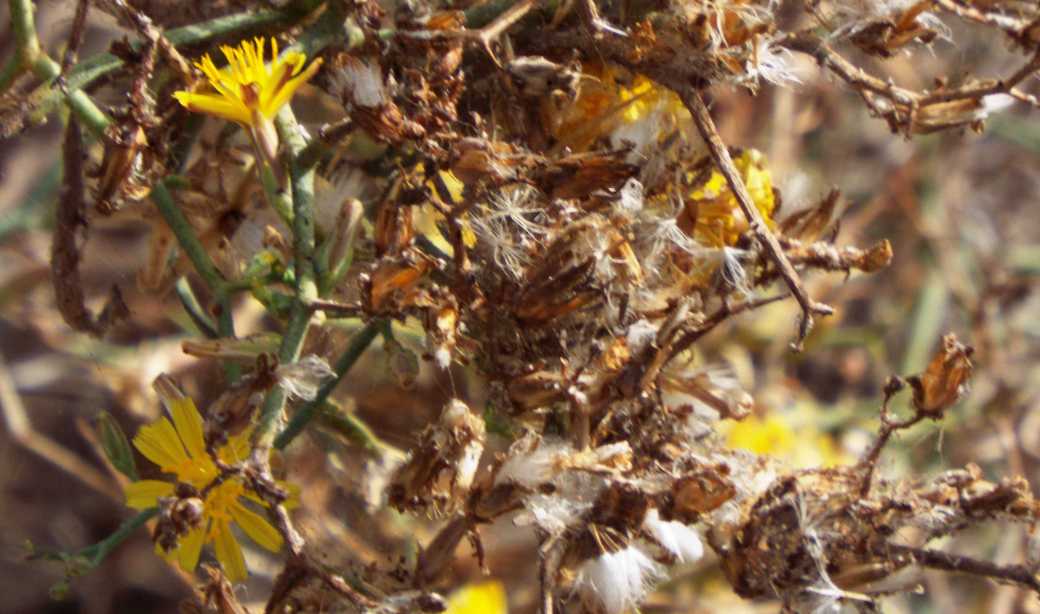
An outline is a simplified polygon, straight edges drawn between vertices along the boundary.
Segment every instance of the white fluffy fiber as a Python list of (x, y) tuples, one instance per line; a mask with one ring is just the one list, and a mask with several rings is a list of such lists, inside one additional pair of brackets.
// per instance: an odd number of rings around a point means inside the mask
[(660, 546), (669, 552), (680, 562), (693, 562), (698, 560), (703, 556), (704, 548), (699, 532), (687, 525), (676, 521), (664, 521), (660, 517), (657, 509), (653, 508), (647, 512), (643, 525), (644, 529), (649, 533)]
[(663, 567), (651, 559), (639, 549), (632, 545), (616, 552), (603, 554), (598, 557), (586, 560), (579, 569), (577, 586), (584, 601), (588, 607), (597, 608), (605, 614), (621, 614), (638, 605), (643, 599), (648, 591), (664, 574)]

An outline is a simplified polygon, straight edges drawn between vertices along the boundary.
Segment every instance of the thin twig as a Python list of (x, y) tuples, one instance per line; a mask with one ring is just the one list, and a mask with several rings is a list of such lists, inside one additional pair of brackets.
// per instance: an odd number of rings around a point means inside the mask
[(1025, 565), (1012, 565), (1002, 566), (995, 563), (933, 549), (915, 547), (893, 544), (888, 544), (888, 548), (891, 553), (910, 557), (919, 565), (928, 568), (992, 579), (998, 582), (1013, 584), (1030, 589), (1040, 595), (1040, 580), (1032, 569)]
[(689, 86), (678, 93), (691, 114), (700, 134), (708, 146), (713, 159), (726, 180), (748, 222), (750, 232), (777, 268), (802, 310), (798, 339), (791, 346), (798, 351), (813, 326), (813, 314), (830, 315), (834, 310), (827, 305), (813, 301), (808, 295), (797, 272), (788, 259), (776, 238), (769, 229), (751, 197), (733, 162), (729, 152), (717, 131), (700, 91), (693, 86)]

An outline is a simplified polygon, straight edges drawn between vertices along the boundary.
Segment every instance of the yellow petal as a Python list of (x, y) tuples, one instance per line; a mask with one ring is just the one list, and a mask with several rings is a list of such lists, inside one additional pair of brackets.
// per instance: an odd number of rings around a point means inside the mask
[(508, 610), (505, 592), (501, 583), (497, 581), (490, 581), (471, 585), (454, 592), (449, 598), (445, 614), (506, 614)]
[(238, 434), (230, 437), (225, 445), (218, 450), (218, 455), (222, 462), (229, 464), (235, 464), (244, 461), (248, 456), (251, 446), (250, 440), (253, 430), (250, 426)]
[(127, 485), (124, 490), (127, 505), (132, 508), (141, 510), (157, 506), (160, 497), (172, 496), (175, 487), (172, 483), (155, 480), (141, 480)]
[(245, 105), (237, 101), (237, 96), (234, 102), (225, 97), (212, 94), (206, 94), (178, 91), (173, 94), (183, 106), (193, 112), (204, 113), (239, 123), (243, 125), (249, 125), (251, 121), (251, 116)]
[(304, 70), (297, 75), (286, 82), (275, 90), (274, 96), (269, 99), (266, 105), (261, 108), (261, 112), (269, 118), (273, 118), (281, 107), (289, 101), (299, 87), (311, 79), (320, 67), (322, 63), (322, 58), (317, 58)]
[(232, 100), (237, 100), (237, 88), (234, 83), (225, 72), (217, 68), (208, 54), (202, 58), (202, 61), (195, 64), (204, 74), (212, 87), (222, 96), (226, 97)]
[(157, 465), (167, 470), (171, 470), (189, 459), (173, 425), (164, 417), (153, 423), (141, 427), (133, 440), (134, 445), (144, 456)]
[(280, 533), (260, 515), (247, 508), (237, 501), (231, 508), (231, 514), (234, 520), (249, 537), (256, 543), (269, 551), (276, 552), (280, 550), (283, 543), (283, 539)]
[(243, 556), (240, 546), (231, 532), (229, 524), (225, 521), (214, 521), (213, 534), (214, 547), (216, 556), (228, 579), (232, 582), (240, 582), (246, 580), (247, 572)]
[(202, 418), (197, 409), (192, 399), (188, 397), (183, 397), (172, 402), (169, 409), (175, 427), (189, 455), (194, 459), (207, 458), (207, 453), (205, 447)]
[(201, 550), (205, 540), (206, 532), (204, 524), (193, 529), (180, 538), (176, 554), (176, 559), (180, 567), (184, 570), (190, 572), (194, 571), (199, 559)]

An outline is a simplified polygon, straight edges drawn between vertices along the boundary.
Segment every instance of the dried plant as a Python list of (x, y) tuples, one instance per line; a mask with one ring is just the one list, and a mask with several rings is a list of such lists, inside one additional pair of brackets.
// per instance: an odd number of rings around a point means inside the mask
[[(635, 609), (675, 565), (697, 561), (711, 548), (734, 592), (748, 599), (777, 599), (791, 612), (876, 611), (881, 597), (914, 586), (885, 583), (910, 567), (973, 574), (1040, 593), (1035, 562), (1006, 565), (944, 551), (935, 540), (986, 523), (1035, 524), (1040, 509), (1023, 477), (987, 480), (975, 464), (930, 479), (885, 477), (878, 462), (893, 434), (924, 420), (941, 421), (961, 397), (972, 373), (972, 350), (950, 333), (920, 374), (888, 380), (876, 440), (857, 463), (795, 470), (776, 459), (730, 448), (718, 425), (747, 418), (755, 401), (726, 373), (695, 352), (701, 339), (731, 319), (790, 297), (802, 312), (790, 334), (794, 352), (832, 307), (812, 297), (802, 278), (813, 273), (876, 273), (890, 264), (894, 248), (887, 240), (865, 247), (837, 244), (840, 192), (789, 214), (761, 151), (723, 142), (709, 108), (711, 93), (726, 86), (750, 93), (799, 84), (795, 56), (808, 55), (901, 137), (965, 128), (981, 131), (988, 116), (1012, 104), (1040, 105), (1026, 87), (1040, 67), (1040, 10), (1035, 3), (982, 1), (718, 0), (631, 2), (492, 0), (482, 3), (323, 1), (194, 3), (189, 15), (170, 2), (79, 1), (63, 62), (53, 60), (38, 42), (31, 2), (10, 0), (16, 50), (0, 74), (4, 131), (15, 134), (65, 109), (64, 184), (54, 236), (52, 278), (62, 316), (73, 329), (101, 337), (130, 317), (117, 289), (99, 317), (87, 310), (78, 266), (83, 239), (99, 217), (143, 218), (151, 226), (151, 256), (138, 266), (140, 287), (162, 295), (174, 289), (201, 336), (183, 343), (186, 354), (223, 368), (223, 388), (202, 413), (169, 376), (155, 386), (170, 415), (126, 438), (110, 420), (100, 437), (109, 460), (125, 477), (126, 504), (140, 512), (108, 540), (77, 553), (37, 553), (65, 561), (72, 576), (95, 566), (134, 530), (149, 522), (157, 549), (189, 572), (210, 543), (221, 569), (209, 566), (194, 611), (245, 612), (230, 584), (248, 576), (236, 527), (262, 548), (286, 552), (265, 611), (440, 612), (446, 572), (466, 538), (485, 567), (482, 528), (508, 518), (537, 536), (538, 556), (515, 562), (538, 570), (538, 611), (618, 614)], [(363, 496), (374, 518), (386, 502), (404, 514), (433, 518), (440, 528), (411, 559), (356, 568), (327, 563), (323, 556), (340, 545), (296, 527), (293, 454), (279, 454), (315, 425), (358, 444), (342, 453), (365, 459)], [(452, 398), (406, 451), (391, 447), (331, 397), (338, 384), (377, 338), (403, 388), (414, 383), (423, 364), (442, 373), (464, 368), (490, 390), (486, 408)], [(968, 21), (1024, 58), (1005, 75), (937, 77), (933, 88), (917, 91), (870, 71), (876, 62), (953, 36), (949, 22)], [(112, 15), (127, 34), (100, 57), (77, 59), (85, 22), (93, 10)], [(235, 335), (244, 301), (261, 306), (277, 334)], [(344, 321), (358, 323), (344, 348), (335, 348)], [(131, 446), (158, 468), (139, 474)], [(422, 331), (419, 345), (399, 339), (408, 327)], [(905, 410), (892, 407), (907, 384), (912, 388)]]

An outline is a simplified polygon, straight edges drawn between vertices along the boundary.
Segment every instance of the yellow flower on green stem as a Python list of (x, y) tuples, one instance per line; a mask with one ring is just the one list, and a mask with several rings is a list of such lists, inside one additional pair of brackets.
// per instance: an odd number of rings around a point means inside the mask
[[(246, 505), (244, 499), (263, 505), (259, 498), (247, 490), (240, 477), (230, 477), (209, 490), (205, 490), (221, 473), (206, 450), (202, 418), (191, 399), (185, 397), (169, 402), (171, 420), (165, 417), (140, 429), (133, 440), (134, 446), (165, 473), (175, 476), (175, 481), (141, 480), (129, 484), (125, 490), (127, 506), (142, 510), (158, 506), (160, 498), (173, 496), (178, 482), (188, 484), (205, 494), (201, 523), (179, 538), (177, 546), (165, 554), (187, 571), (194, 570), (198, 562), (202, 546), (211, 542), (217, 558), (227, 577), (233, 582), (245, 580), (247, 573), (241, 547), (230, 527), (235, 524), (256, 543), (274, 553), (282, 547), (282, 535), (261, 515)], [(251, 428), (229, 439), (217, 452), (222, 463), (234, 464), (245, 460), (249, 453)]]
[(271, 38), (271, 63), (265, 62), (266, 40), (259, 37), (251, 41), (242, 41), (238, 47), (222, 46), (221, 49), (229, 65), (218, 69), (208, 53), (195, 65), (205, 76), (212, 91), (179, 91), (172, 94), (182, 105), (193, 112), (204, 113), (238, 123), (249, 129), (260, 152), (268, 161), (274, 160), (278, 141), (271, 121), (301, 86), (314, 76), (322, 62), (319, 57), (304, 68), (307, 55), (297, 51), (287, 51), (279, 57), (277, 41)]
[(250, 126), (261, 117), (272, 120), (281, 107), (289, 101), (299, 87), (308, 81), (317, 71), (321, 64), (321, 58), (317, 59), (304, 69), (306, 55), (297, 51), (288, 51), (279, 57), (277, 40), (271, 39), (271, 64), (265, 63), (265, 39), (257, 37), (254, 41), (244, 41), (236, 48), (224, 45), (221, 49), (229, 65), (218, 70), (208, 53), (196, 65), (207, 78), (214, 92), (177, 91), (173, 96), (184, 106), (194, 112), (205, 113)]

